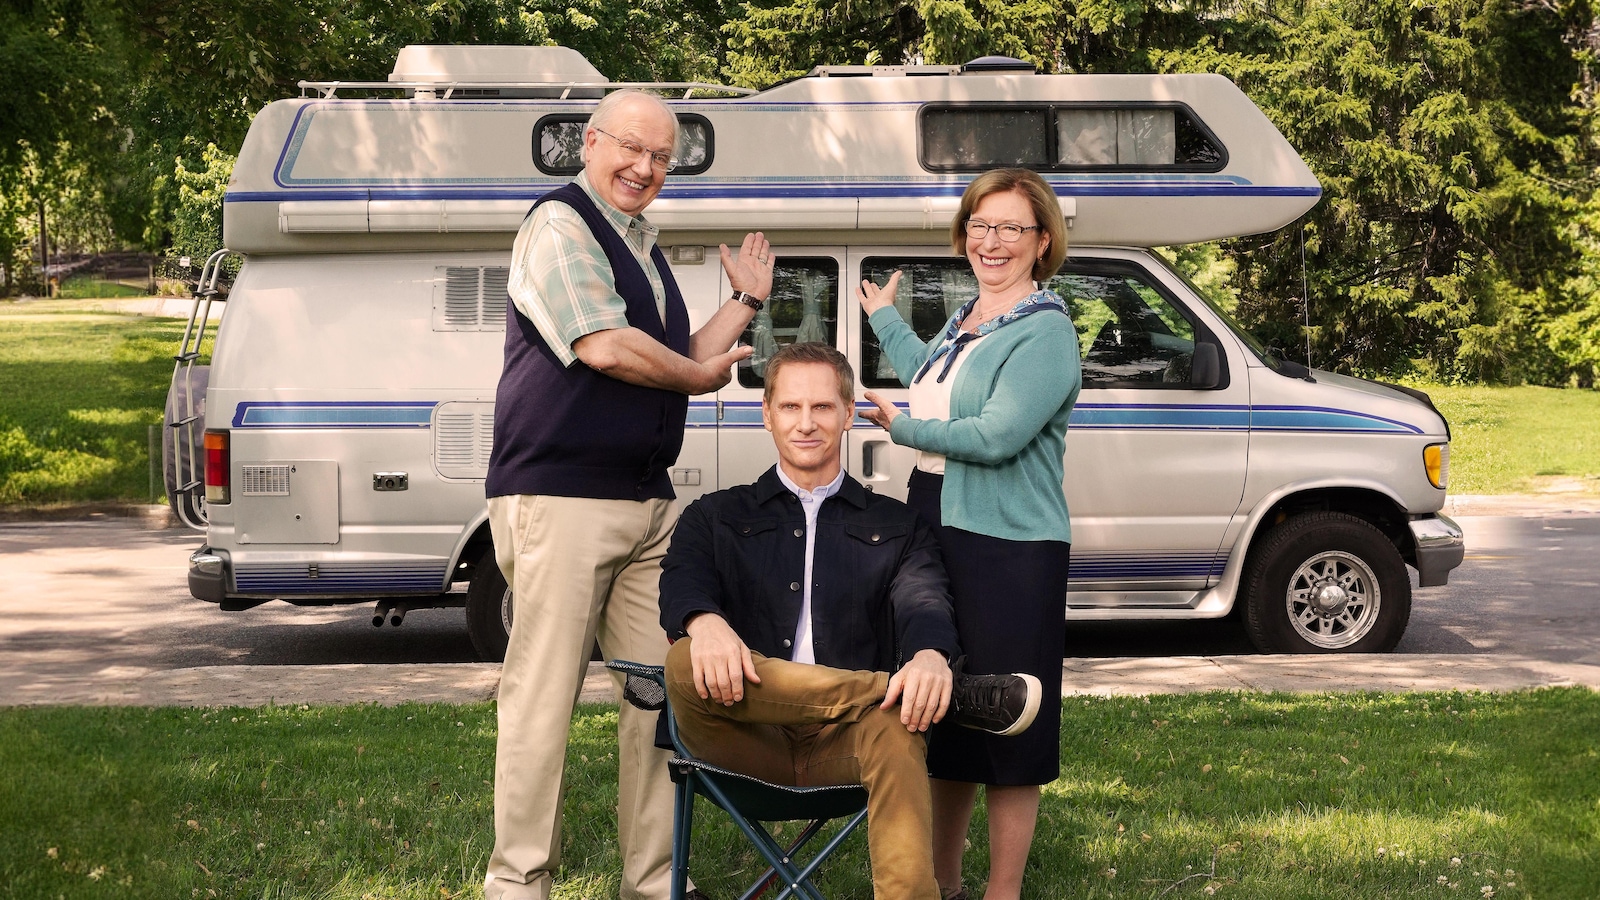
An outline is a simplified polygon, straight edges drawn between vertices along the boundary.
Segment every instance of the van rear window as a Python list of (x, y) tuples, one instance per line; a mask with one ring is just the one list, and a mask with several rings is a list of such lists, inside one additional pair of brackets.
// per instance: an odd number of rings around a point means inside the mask
[(1117, 104), (1098, 103), (1053, 105), (929, 104), (919, 115), (921, 164), (930, 171), (980, 171), (999, 166), (1018, 166), (1041, 171), (1147, 171), (1151, 170), (1216, 171), (1226, 166), (1226, 151), (1214, 135), (1183, 104), (1161, 103)]
[[(539, 118), (533, 129), (532, 149), (534, 162), (541, 172), (551, 175), (576, 175), (583, 167), (581, 155), (584, 129), (589, 117), (585, 114), (554, 114)], [(713, 157), (714, 143), (711, 123), (705, 117), (692, 114), (679, 114), (679, 137), (677, 153), (680, 162), (673, 175), (700, 175), (709, 168)]]

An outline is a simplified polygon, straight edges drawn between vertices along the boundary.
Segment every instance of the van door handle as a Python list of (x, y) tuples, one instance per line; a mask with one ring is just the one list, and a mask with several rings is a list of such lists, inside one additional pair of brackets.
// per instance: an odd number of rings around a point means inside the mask
[(869, 479), (874, 477), (876, 468), (876, 457), (878, 448), (883, 446), (887, 442), (879, 441), (865, 441), (863, 447), (861, 477)]

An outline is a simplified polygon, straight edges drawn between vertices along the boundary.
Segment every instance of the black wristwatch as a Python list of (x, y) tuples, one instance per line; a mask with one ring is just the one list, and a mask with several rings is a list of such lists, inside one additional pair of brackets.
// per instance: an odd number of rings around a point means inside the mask
[(745, 291), (738, 291), (733, 294), (731, 299), (744, 305), (758, 312), (763, 309), (765, 300), (757, 298)]

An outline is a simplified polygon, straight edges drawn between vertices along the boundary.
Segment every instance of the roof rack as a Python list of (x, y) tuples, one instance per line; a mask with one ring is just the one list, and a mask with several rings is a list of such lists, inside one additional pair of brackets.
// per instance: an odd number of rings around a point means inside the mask
[(806, 77), (890, 77), (913, 76), (948, 76), (959, 75), (963, 68), (959, 65), (940, 65), (913, 64), (909, 65), (818, 65), (808, 72)]
[[(607, 91), (629, 88), (661, 92), (683, 92), (677, 99), (690, 99), (696, 91), (746, 96), (757, 93), (755, 89), (696, 82), (493, 82), (467, 81), (409, 81), (405, 82), (319, 81), (298, 81), (302, 97), (317, 96), (323, 99), (334, 99), (339, 90), (381, 91), (405, 91), (420, 99), (450, 99), (459, 91), (464, 95), (482, 98), (485, 91), (537, 91), (540, 98), (555, 99), (591, 99)], [(575, 91), (588, 97), (572, 97)]]

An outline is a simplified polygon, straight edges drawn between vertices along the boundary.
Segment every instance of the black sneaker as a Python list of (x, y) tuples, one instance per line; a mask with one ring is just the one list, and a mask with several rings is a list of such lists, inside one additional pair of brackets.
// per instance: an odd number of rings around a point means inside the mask
[(950, 718), (954, 724), (1003, 736), (1016, 735), (1028, 729), (1036, 718), (1042, 695), (1042, 685), (1037, 677), (1024, 673), (1001, 675), (974, 675), (963, 672), (964, 658), (955, 663)]

